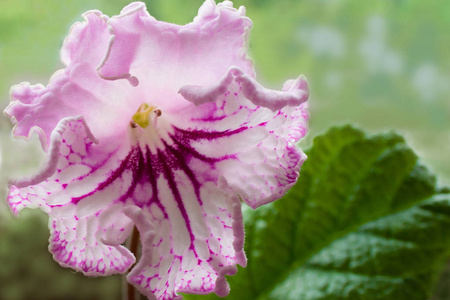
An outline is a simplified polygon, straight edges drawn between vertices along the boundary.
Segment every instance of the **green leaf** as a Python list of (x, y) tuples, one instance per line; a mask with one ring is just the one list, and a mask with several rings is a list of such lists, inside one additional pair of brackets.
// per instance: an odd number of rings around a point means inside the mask
[[(324, 135), (316, 138), (313, 147), (307, 153), (309, 157), (303, 166), (298, 184), (282, 199), (253, 211), (245, 208), (247, 268), (240, 268), (238, 274), (228, 278), (232, 290), (227, 299), (339, 300), (362, 299), (366, 300), (385, 299), (405, 300), (427, 299), (450, 251), (450, 195), (443, 190), (437, 195), (435, 188), (435, 178), (419, 163), (416, 156), (401, 137), (392, 133), (367, 138), (361, 131), (347, 127), (334, 128)], [(187, 294), (185, 299), (219, 299), (216, 295), (201, 296)]]

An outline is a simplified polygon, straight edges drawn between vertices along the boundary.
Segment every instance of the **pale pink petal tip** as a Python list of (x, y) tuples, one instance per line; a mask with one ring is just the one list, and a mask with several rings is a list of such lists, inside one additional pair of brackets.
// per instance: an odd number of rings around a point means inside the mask
[(231, 69), (216, 83), (209, 86), (184, 86), (180, 88), (178, 92), (182, 95), (185, 99), (190, 101), (196, 105), (199, 105), (210, 102), (215, 102), (219, 96), (223, 95), (228, 90), (228, 86), (232, 83), (233, 79), (233, 69)]
[(218, 82), (209, 86), (199, 86), (187, 85), (180, 88), (179, 93), (186, 99), (197, 105), (210, 102), (214, 102), (227, 91), (229, 86), (233, 81), (239, 84), (243, 95), (255, 105), (268, 108), (274, 111), (279, 110), (286, 106), (298, 106), (308, 100), (309, 92), (307, 81), (303, 75), (299, 76), (297, 80), (289, 80), (285, 82), (282, 91), (271, 90), (263, 87), (253, 78), (245, 73), (238, 67), (231, 67), (228, 71)]
[[(47, 150), (49, 136), (51, 132), (47, 132), (42, 128), (27, 120), (23, 122), (23, 119), (27, 118), (29, 113), (28, 112), (30, 105), (32, 108), (34, 99), (42, 96), (45, 92), (45, 88), (42, 84), (32, 85), (27, 82), (22, 82), (22, 83), (12, 86), (10, 90), (10, 95), (11, 101), (7, 108), (3, 111), (4, 115), (10, 118), (14, 126), (13, 133), (13, 137), (29, 140), (34, 132), (38, 135), (41, 145), (44, 150)], [(24, 126), (21, 124), (25, 122), (28, 123)]]
[(251, 76), (241, 73), (243, 74), (237, 76), (235, 80), (241, 84), (242, 91), (245, 96), (256, 105), (269, 108), (273, 111), (279, 110), (286, 106), (298, 106), (308, 100), (309, 94), (308, 86), (305, 77), (301, 76), (296, 80), (288, 80), (284, 85), (282, 91), (271, 90), (263, 87), (259, 84)]

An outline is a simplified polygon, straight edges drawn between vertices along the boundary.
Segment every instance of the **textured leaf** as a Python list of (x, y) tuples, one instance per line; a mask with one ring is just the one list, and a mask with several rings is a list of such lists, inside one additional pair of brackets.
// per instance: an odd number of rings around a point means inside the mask
[[(236, 276), (230, 277), (231, 292), (227, 299), (257, 299), (261, 300), (278, 299), (289, 300), (380, 299), (427, 299), (450, 251), (450, 195), (444, 190), (435, 195), (435, 179), (417, 160), (416, 156), (401, 137), (393, 133), (366, 138), (361, 131), (348, 127), (333, 128), (326, 134), (315, 139), (313, 147), (308, 153), (309, 158), (303, 167), (301, 177), (297, 185), (282, 199), (253, 211), (245, 210), (246, 224), (246, 251), (249, 261), (247, 268), (240, 270)], [(202, 296), (188, 295), (187, 299), (217, 299), (216, 295)]]

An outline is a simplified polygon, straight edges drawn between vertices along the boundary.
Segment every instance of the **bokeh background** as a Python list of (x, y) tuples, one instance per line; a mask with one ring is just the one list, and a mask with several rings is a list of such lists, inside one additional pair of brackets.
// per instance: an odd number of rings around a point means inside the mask
[[(308, 147), (314, 137), (332, 126), (350, 123), (371, 133), (376, 133), (394, 130), (402, 134), (427, 166), (435, 173), (441, 186), (450, 185), (450, 2), (446, 0), (388, 0), (370, 1), (348, 0), (243, 0), (234, 2), (235, 6), (244, 5), (254, 25), (250, 41), (250, 54), (254, 61), (259, 81), (270, 87), (279, 89), (285, 80), (305, 74), (309, 81), (311, 92), (310, 104), (311, 110), (310, 133), (300, 145)], [(46, 217), (38, 211), (24, 211), (19, 218), (13, 218), (4, 204), (7, 178), (30, 173), (38, 167), (44, 155), (35, 136), (29, 143), (11, 139), (11, 124), (7, 118), (0, 118), (0, 300), (121, 299), (121, 276), (92, 279), (59, 267), (52, 259), (47, 250), (48, 229)], [(9, 86), (24, 81), (46, 84), (54, 71), (63, 67), (59, 60), (59, 49), (72, 24), (82, 20), (81, 13), (96, 8), (108, 15), (116, 15), (130, 0), (0, 0), (0, 107), (5, 108), (9, 101)], [(146, 0), (149, 12), (158, 19), (181, 24), (191, 22), (203, 0)], [(450, 300), (450, 269), (444, 272), (434, 297), (435, 300)]]

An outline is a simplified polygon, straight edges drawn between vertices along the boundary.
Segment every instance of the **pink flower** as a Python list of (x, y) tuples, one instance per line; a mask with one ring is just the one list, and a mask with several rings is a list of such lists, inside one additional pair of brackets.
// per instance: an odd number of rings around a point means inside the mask
[(300, 167), (307, 157), (295, 144), (307, 131), (307, 84), (303, 77), (287, 81), (281, 92), (267, 89), (256, 83), (252, 62), (246, 57), (247, 37), (253, 23), (244, 15), (244, 8), (235, 9), (228, 0), (217, 5), (211, 0), (206, 0), (193, 22), (183, 26), (157, 21), (148, 14), (143, 3), (133, 3), (124, 8), (120, 15), (110, 18), (97, 11), (86, 12), (84, 21), (74, 25), (61, 50), (61, 58), (66, 68), (55, 73), (47, 86), (22, 83), (11, 88), (11, 103), (5, 111), (15, 125), (14, 136), (28, 139), (34, 132), (38, 134), (47, 159), (39, 173), (29, 178), (11, 181), (8, 203), (16, 215), (25, 207), (40, 208), (49, 215), (50, 249), (55, 260), (86, 275), (101, 276), (126, 272), (135, 262), (135, 256), (122, 245), (135, 225), (139, 231), (142, 243), (142, 257), (128, 275), (128, 281), (151, 299), (176, 299), (179, 292), (204, 294), (214, 292), (221, 296), (228, 294), (229, 288), (224, 276), (235, 274), (237, 264), (247, 265), (243, 247), (244, 234), (240, 200), (254, 208), (282, 197), (297, 180)]

